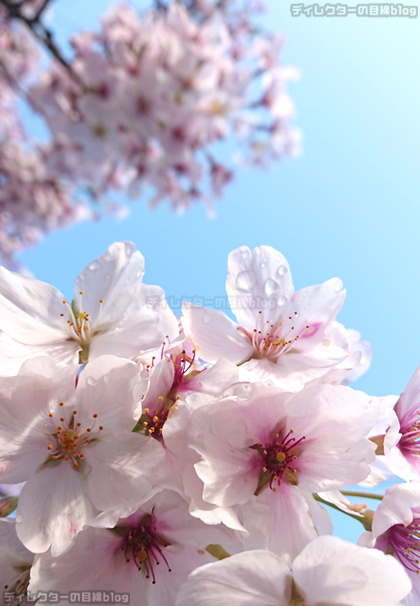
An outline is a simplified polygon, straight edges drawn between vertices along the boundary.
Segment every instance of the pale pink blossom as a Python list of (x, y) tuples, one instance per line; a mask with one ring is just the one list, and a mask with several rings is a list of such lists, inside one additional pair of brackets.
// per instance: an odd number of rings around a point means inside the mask
[(22, 545), (16, 534), (16, 521), (9, 518), (0, 518), (0, 603), (15, 606), (22, 603), (22, 596), (26, 596), (34, 555)]
[(384, 439), (384, 450), (387, 462), (394, 473), (408, 481), (413, 480), (420, 481), (420, 370), (418, 368), (395, 405), (392, 411), (389, 411), (389, 426)]
[[(54, 558), (48, 553), (37, 558), (31, 574), (29, 592), (34, 595), (39, 591), (57, 591), (63, 594), (88, 589), (92, 591), (112, 591), (130, 596), (130, 603), (139, 606), (170, 606), (174, 603), (177, 590), (190, 572), (198, 566), (215, 560), (205, 549), (212, 542), (219, 543), (229, 535), (221, 531), (216, 531), (189, 515), (187, 503), (176, 493), (165, 490), (143, 504), (140, 509), (127, 518), (119, 520), (113, 529), (90, 528), (79, 535), (70, 550), (58, 558)], [(70, 602), (80, 604), (84, 601), (80, 598)]]
[(114, 519), (130, 513), (151, 495), (163, 479), (158, 470), (163, 458), (163, 451), (158, 442), (132, 432), (136, 418), (139, 396), (144, 389), (136, 363), (111, 356), (103, 356), (87, 365), (79, 376), (76, 386), (77, 367), (58, 367), (46, 357), (27, 361), (18, 375), (12, 395), (2, 399), (2, 424), (0, 430), (0, 482), (5, 483), (26, 482), (20, 494), (16, 516), (18, 536), (27, 548), (34, 552), (44, 552), (51, 546), (53, 555), (57, 555), (66, 550), (85, 525), (90, 525), (99, 513), (104, 512)]
[(373, 517), (372, 531), (360, 536), (359, 543), (363, 545), (368, 545), (392, 555), (404, 566), (413, 585), (412, 591), (403, 603), (409, 606), (417, 606), (420, 598), (420, 483), (415, 482), (408, 484), (398, 484), (388, 488)]
[(302, 388), (305, 383), (322, 378), (334, 380), (344, 380), (348, 371), (357, 366), (363, 354), (355, 347), (353, 335), (349, 336), (345, 328), (334, 320), (343, 303), (345, 293), (339, 278), (334, 278), (321, 285), (305, 288), (295, 293), (288, 263), (280, 253), (268, 246), (260, 246), (252, 252), (245, 246), (230, 253), (228, 263), (227, 293), (237, 324), (220, 311), (208, 309), (184, 302), (182, 322), (186, 335), (192, 340), (200, 357), (209, 362), (214, 362), (222, 357), (240, 365), (241, 380), (260, 380), (273, 382), (280, 387), (292, 391)]
[(389, 556), (348, 543), (336, 537), (319, 537), (306, 546), (293, 562), (268, 551), (258, 550), (243, 552), (221, 561), (203, 566), (193, 572), (178, 594), (176, 606), (232, 606), (310, 606), (359, 606), (364, 603), (373, 606), (399, 606), (400, 602), (410, 591), (410, 582), (402, 567)]
[(61, 363), (85, 362), (104, 354), (111, 354), (133, 359), (146, 351), (155, 349), (163, 340), (160, 323), (166, 328), (165, 318), (167, 313), (163, 292), (159, 287), (143, 285), (144, 259), (131, 243), (114, 243), (102, 256), (90, 263), (76, 279), (73, 301), (68, 301), (60, 291), (49, 285), (32, 278), (19, 275), (0, 267), (0, 327), (3, 331), (0, 337), (1, 374), (15, 374), (25, 359), (41, 355), (48, 355)]
[(320, 529), (315, 525), (317, 504), (313, 501), (312, 493), (348, 486), (364, 479), (369, 473), (369, 463), (373, 458), (374, 445), (365, 438), (375, 421), (376, 411), (369, 409), (367, 396), (343, 386), (311, 386), (296, 394), (290, 394), (255, 383), (247, 385), (237, 385), (230, 394), (199, 408), (193, 416), (193, 421), (201, 430), (191, 442), (191, 446), (202, 458), (193, 466), (202, 482), (202, 500), (220, 507), (233, 507), (246, 529), (252, 533), (254, 528), (260, 532), (260, 545), (278, 553), (297, 554), (317, 533), (330, 531), (324, 517), (320, 515)]

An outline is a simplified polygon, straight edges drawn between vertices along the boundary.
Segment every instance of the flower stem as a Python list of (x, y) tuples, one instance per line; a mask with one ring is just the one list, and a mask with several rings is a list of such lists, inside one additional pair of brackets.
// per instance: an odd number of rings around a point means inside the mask
[(379, 494), (360, 491), (342, 490), (341, 493), (342, 494), (346, 496), (360, 497), (363, 498), (378, 500), (382, 501), (383, 497), (383, 495), (379, 495)]
[(318, 494), (314, 493), (313, 495), (315, 499), (319, 502), (328, 506), (354, 519), (362, 524), (366, 530), (370, 531), (372, 524), (373, 514), (370, 510), (366, 510), (366, 515), (361, 513), (359, 515), (350, 513), (350, 512), (340, 508), (332, 503), (320, 497)]

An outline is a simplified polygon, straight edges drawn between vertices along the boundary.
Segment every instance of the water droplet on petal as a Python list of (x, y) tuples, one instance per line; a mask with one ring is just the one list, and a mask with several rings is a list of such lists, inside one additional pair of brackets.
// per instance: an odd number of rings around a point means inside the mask
[(278, 299), (277, 301), (279, 306), (282, 306), (287, 303), (288, 298), (284, 295), (281, 295)]
[(248, 249), (241, 251), (241, 256), (245, 261), (245, 259), (249, 259), (251, 255), (250, 251)]
[(268, 296), (272, 294), (277, 290), (279, 285), (278, 284), (274, 279), (270, 278), (268, 278), (265, 283), (264, 288), (265, 292)]
[(203, 318), (203, 323), (207, 324), (206, 325), (210, 324), (211, 320), (211, 317), (209, 315), (205, 315)]
[(22, 515), (21, 514), (17, 514), (15, 520), (16, 518), (16, 523), (22, 523), (23, 519)]
[(86, 384), (89, 386), (95, 386), (97, 383), (96, 379), (92, 378), (94, 377), (89, 376), (86, 380)]
[(88, 269), (92, 271), (98, 270), (100, 267), (100, 263), (96, 260), (95, 260), (89, 264)]
[(337, 279), (334, 285), (334, 288), (337, 293), (341, 291), (343, 287), (342, 281), (339, 279)]
[(287, 272), (287, 267), (285, 265), (281, 265), (278, 269), (278, 273), (280, 276), (284, 276)]
[(242, 290), (247, 290), (251, 289), (255, 286), (256, 280), (255, 276), (252, 272), (248, 271), (242, 271), (237, 275), (236, 282), (237, 287)]

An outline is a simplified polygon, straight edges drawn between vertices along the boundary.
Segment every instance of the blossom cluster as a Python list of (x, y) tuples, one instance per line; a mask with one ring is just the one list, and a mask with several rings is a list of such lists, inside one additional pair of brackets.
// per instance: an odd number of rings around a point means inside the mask
[[(418, 456), (420, 373), (416, 373), (401, 398), (373, 398), (347, 385), (369, 367), (370, 346), (336, 320), (346, 294), (338, 277), (295, 292), (287, 259), (269, 246), (235, 249), (228, 258), (227, 292), (236, 321), (219, 311), (185, 303), (179, 321), (168, 307), (161, 287), (143, 284), (144, 259), (129, 242), (114, 243), (103, 255), (88, 265), (76, 279), (72, 300), (50, 285), (0, 268), (0, 480), (5, 497), (0, 501), (0, 581), (3, 603), (46, 602), (50, 597), (68, 604), (123, 602), (123, 598), (138, 606), (274, 605), (279, 606), (361, 605), (392, 606), (418, 604), (419, 532), (420, 502)], [(375, 483), (384, 469), (414, 482), (389, 488), (376, 513), (351, 503), (340, 491), (357, 483)], [(356, 546), (332, 536), (332, 522), (324, 505), (332, 506), (360, 520), (366, 529)], [(8, 517), (18, 501), (15, 518)]]
[[(103, 17), (98, 31), (81, 31), (71, 38), (72, 58), (57, 60), (57, 56), (40, 70), (40, 52), (27, 26), (41, 27), (40, 19), (35, 24), (24, 14), (17, 23), (0, 4), (0, 147), (0, 252), (7, 262), (14, 252), (37, 241), (43, 233), (83, 218), (95, 216), (79, 199), (98, 201), (118, 190), (133, 199), (147, 194), (152, 208), (167, 198), (175, 211), (182, 212), (196, 201), (201, 201), (213, 213), (212, 199), (221, 195), (234, 174), (230, 164), (220, 157), (220, 144), (232, 135), (242, 152), (242, 162), (264, 165), (271, 159), (298, 153), (300, 134), (291, 123), (295, 109), (287, 91), (288, 83), (297, 77), (296, 69), (280, 66), (281, 38), (255, 29), (255, 10), (245, 2), (239, 6), (195, 0), (187, 6), (176, 1), (161, 10), (151, 10), (140, 17), (129, 4), (118, 3)], [(34, 140), (27, 134), (16, 109), (19, 96), (38, 114), (46, 126), (46, 141)], [(39, 3), (18, 3), (32, 17)], [(44, 40), (52, 44), (51, 32), (44, 29)], [(105, 209), (112, 212), (120, 208), (110, 201)]]
[(4, 263), (13, 266), (15, 252), (33, 244), (45, 233), (86, 217), (91, 214), (83, 203), (73, 198), (74, 188), (64, 183), (47, 168), (46, 157), (49, 153), (48, 148), (32, 141), (26, 130), (18, 110), (18, 97), (25, 88), (28, 80), (37, 68), (39, 56), (38, 49), (27, 30), (21, 25), (15, 25), (8, 19), (4, 7), (0, 6), (0, 187), (0, 253)]
[[(136, 198), (146, 185), (154, 189), (151, 207), (168, 197), (174, 210), (182, 211), (197, 199), (210, 203), (203, 189), (202, 181), (208, 179), (214, 195), (221, 195), (224, 186), (232, 177), (231, 171), (211, 155), (211, 144), (225, 139), (231, 129), (246, 141), (255, 161), (263, 162), (265, 157), (278, 156), (296, 151), (298, 140), (297, 131), (288, 124), (293, 114), (293, 105), (285, 90), (288, 80), (294, 76), (294, 70), (278, 67), (280, 41), (263, 37), (251, 38), (251, 24), (244, 14), (240, 22), (226, 20), (226, 16), (213, 5), (195, 7), (194, 18), (181, 3), (174, 3), (164, 12), (153, 11), (140, 18), (130, 5), (119, 3), (103, 19), (99, 33), (83, 32), (72, 38), (75, 55), (71, 65), (75, 78), (55, 63), (31, 90), (31, 100), (35, 108), (44, 115), (53, 138), (54, 151), (50, 160), (58, 174), (79, 183), (91, 185), (99, 195), (111, 189), (122, 189)], [(255, 86), (256, 72), (263, 74), (261, 86)]]

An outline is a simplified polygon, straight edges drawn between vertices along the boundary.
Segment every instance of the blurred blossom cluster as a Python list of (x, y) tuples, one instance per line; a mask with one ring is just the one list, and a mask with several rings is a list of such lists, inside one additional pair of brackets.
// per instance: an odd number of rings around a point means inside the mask
[[(24, 2), (17, 18), (6, 2), (0, 4), (0, 176), (2, 184), (0, 226), (0, 251), (7, 262), (13, 252), (36, 241), (41, 234), (78, 219), (93, 216), (91, 200), (101, 209), (99, 202), (118, 190), (133, 199), (148, 197), (151, 208), (167, 199), (175, 212), (182, 212), (198, 200), (213, 214), (213, 199), (222, 195), (233, 176), (232, 166), (218, 144), (234, 137), (241, 163), (266, 166), (270, 160), (299, 153), (300, 132), (291, 124), (295, 108), (287, 90), (289, 82), (298, 76), (296, 69), (280, 66), (281, 38), (256, 29), (259, 5), (194, 1), (187, 5), (175, 2), (139, 15), (129, 4), (118, 3), (102, 19), (98, 31), (82, 31), (71, 38), (72, 56), (69, 60), (62, 57), (49, 31), (41, 28), (40, 2)], [(48, 134), (46, 142), (34, 140), (19, 117), (17, 100), (22, 97), (44, 120)], [(53, 56), (40, 74), (40, 38)], [(118, 206), (109, 203), (101, 206), (115, 211)]]
[[(43, 602), (46, 595), (66, 604), (109, 603), (111, 594), (139, 606), (226, 606), (231, 605), (330, 606), (416, 606), (419, 594), (419, 511), (420, 374), (416, 371), (402, 397), (373, 398), (347, 385), (370, 366), (370, 346), (336, 320), (346, 295), (339, 278), (295, 291), (288, 262), (281, 253), (268, 246), (238, 248), (229, 255), (226, 287), (229, 298), (241, 297), (242, 305), (234, 310), (235, 322), (223, 313), (185, 302), (180, 320), (173, 314), (160, 287), (143, 284), (144, 259), (130, 242), (118, 242), (89, 264), (76, 279), (72, 299), (45, 283), (0, 268), (0, 408), (0, 480), (4, 497), (0, 502), (0, 586), (4, 588), (3, 603), (19, 604), (26, 599)], [(412, 482), (389, 488), (376, 512), (348, 500), (347, 485), (374, 485), (394, 473)], [(356, 546), (332, 536), (333, 526), (326, 507), (333, 507), (363, 523), (364, 530)], [(17, 505), (15, 519), (8, 517)]]
[[(91, 214), (87, 207), (73, 195), (74, 189), (64, 182), (48, 168), (46, 158), (49, 153), (48, 148), (34, 141), (26, 129), (20, 115), (17, 98), (25, 91), (28, 81), (36, 72), (40, 56), (38, 49), (27, 28), (20, 24), (13, 24), (7, 17), (4, 7), (0, 5), (0, 252), (3, 262), (14, 267), (13, 253), (38, 241), (41, 235)], [(25, 6), (26, 10), (30, 12), (31, 6)]]

